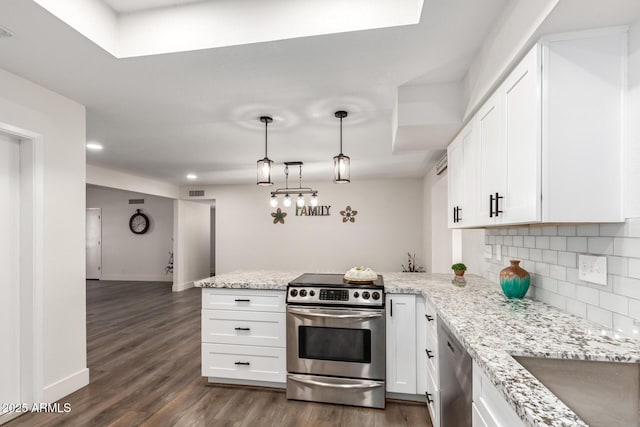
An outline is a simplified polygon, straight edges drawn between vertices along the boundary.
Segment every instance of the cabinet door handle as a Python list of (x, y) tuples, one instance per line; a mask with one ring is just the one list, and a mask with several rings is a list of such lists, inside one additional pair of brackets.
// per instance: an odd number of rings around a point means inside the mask
[(250, 366), (250, 362), (235, 362), (235, 365), (239, 365)]
[(427, 392), (425, 393), (427, 400), (427, 401), (429, 404), (433, 403), (433, 399), (431, 398), (432, 394)]
[(457, 222), (459, 222), (463, 219), (460, 217), (460, 213), (462, 209), (459, 207), (457, 207)]
[(390, 317), (394, 316), (393, 315), (393, 301), (394, 300), (390, 299)]
[(494, 215), (493, 207), (494, 201), (494, 197), (491, 193), (489, 196), (490, 197), (490, 201), (489, 205), (490, 209), (489, 217), (492, 218)]
[(434, 358), (434, 356), (432, 352), (430, 350), (426, 349), (425, 350), (426, 354), (429, 359)]
[(238, 331), (250, 331), (250, 328), (246, 327), (236, 327), (235, 330)]
[(453, 209), (453, 223), (456, 223), (457, 222), (456, 213), (456, 207), (451, 208)]
[(252, 300), (248, 299), (235, 299), (235, 302), (249, 302)]
[(503, 211), (499, 209), (499, 200), (504, 198), (501, 196), (496, 191), (495, 196), (495, 214), (496, 218), (499, 214), (503, 213)]
[(451, 352), (455, 354), (455, 350), (454, 348), (449, 341), (447, 341), (447, 345), (448, 347), (451, 351)]
[(428, 321), (430, 322), (434, 320), (433, 316), (431, 316), (427, 314), (425, 314), (425, 316), (427, 320)]

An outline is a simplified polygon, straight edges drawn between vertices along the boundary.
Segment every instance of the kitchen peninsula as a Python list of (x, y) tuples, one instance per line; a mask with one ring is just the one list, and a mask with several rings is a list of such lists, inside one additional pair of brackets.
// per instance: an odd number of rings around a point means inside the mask
[[(640, 362), (640, 341), (620, 336), (593, 323), (559, 311), (543, 303), (526, 298), (522, 300), (507, 300), (501, 292), (499, 285), (477, 276), (468, 276), (466, 287), (453, 286), (449, 274), (405, 273), (381, 273), (384, 278), (385, 291), (388, 298), (398, 294), (413, 294), (425, 299), (427, 305), (435, 309), (439, 321), (443, 322), (465, 348), (474, 361), (474, 382), (477, 374), (486, 377), (526, 426), (544, 426), (587, 425), (571, 410), (511, 356), (635, 363)], [(224, 274), (195, 282), (205, 293), (210, 288), (245, 290), (279, 291), (283, 300), (288, 282), (297, 277), (301, 272), (289, 271), (243, 271)], [(425, 320), (417, 317), (417, 322)]]

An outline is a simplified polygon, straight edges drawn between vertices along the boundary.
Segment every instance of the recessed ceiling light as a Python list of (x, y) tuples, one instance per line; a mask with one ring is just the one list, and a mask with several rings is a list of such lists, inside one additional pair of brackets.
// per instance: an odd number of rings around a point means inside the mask
[(193, 174), (188, 174), (187, 173), (186, 178), (190, 180), (194, 180), (197, 179), (197, 175)]
[(93, 142), (91, 142), (86, 144), (87, 149), (94, 151), (99, 151), (103, 149), (103, 147), (101, 144)]
[(12, 37), (13, 35), (13, 33), (9, 30), (6, 28), (0, 26), (0, 38), (5, 38)]

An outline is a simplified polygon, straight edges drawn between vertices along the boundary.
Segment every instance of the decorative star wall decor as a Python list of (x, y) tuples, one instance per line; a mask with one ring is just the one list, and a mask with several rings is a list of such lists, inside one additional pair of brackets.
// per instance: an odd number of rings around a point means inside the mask
[(273, 220), (273, 224), (275, 224), (279, 223), (284, 224), (284, 219), (287, 215), (287, 213), (286, 212), (282, 212), (280, 208), (278, 208), (275, 213), (274, 211), (271, 215), (274, 219)]
[(355, 221), (355, 217), (358, 213), (358, 211), (356, 210), (352, 210), (351, 206), (347, 206), (345, 210), (340, 211), (340, 215), (342, 215), (342, 222), (344, 223), (349, 222), (354, 223)]

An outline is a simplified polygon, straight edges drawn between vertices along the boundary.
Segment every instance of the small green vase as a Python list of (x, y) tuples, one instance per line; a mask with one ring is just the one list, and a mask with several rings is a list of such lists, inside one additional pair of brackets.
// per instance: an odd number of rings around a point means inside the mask
[(530, 276), (528, 272), (519, 266), (520, 260), (510, 260), (510, 265), (500, 271), (500, 284), (504, 293), (507, 298), (523, 298), (527, 292), (530, 285)]

